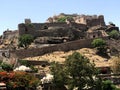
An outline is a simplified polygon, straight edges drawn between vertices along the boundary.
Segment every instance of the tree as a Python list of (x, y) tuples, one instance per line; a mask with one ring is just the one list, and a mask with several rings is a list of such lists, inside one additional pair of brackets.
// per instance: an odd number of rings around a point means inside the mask
[(120, 90), (118, 89), (117, 89), (113, 83), (109, 80), (105, 80), (107, 81), (103, 81), (103, 83), (102, 90)]
[(104, 40), (100, 38), (96, 39), (94, 39), (91, 44), (93, 45), (93, 47), (97, 48), (98, 52), (98, 53), (102, 54), (106, 54), (107, 49), (105, 40)]
[(89, 62), (89, 59), (81, 55), (80, 53), (76, 52), (74, 53), (67, 58), (64, 65), (61, 65), (57, 63), (52, 65), (55, 65), (51, 67), (51, 71), (54, 77), (53, 83), (54, 81), (55, 85), (56, 83), (58, 87), (59, 85), (60, 87), (66, 85), (68, 86), (69, 90), (73, 90), (74, 88), (78, 88), (78, 90), (84, 90), (82, 89), (88, 90), (85, 88), (91, 88), (95, 87), (96, 78), (97, 72), (96, 67), (95, 69), (94, 64)]
[(92, 88), (95, 84), (95, 79), (92, 77), (96, 77), (96, 70), (93, 63), (90, 63), (88, 58), (87, 58), (83, 56), (79, 53), (78, 52), (74, 52), (73, 54), (69, 56), (65, 62), (65, 64), (66, 70), (65, 68), (68, 77), (68, 81), (67, 81), (69, 89), (72, 90), (77, 87), (79, 89), (77, 90), (82, 90), (86, 87), (87, 88)]
[(110, 37), (110, 38), (117, 39), (120, 37), (120, 33), (116, 30), (113, 30), (109, 33), (108, 33)]
[(66, 76), (65, 71), (63, 67), (64, 66), (62, 66), (57, 62), (52, 62), (51, 65), (50, 69), (51, 71), (51, 75), (52, 73), (54, 80), (53, 78), (53, 82), (52, 82), (54, 87), (56, 87), (60, 88), (64, 87), (66, 81), (64, 80), (66, 80)]
[(19, 42), (18, 46), (21, 47), (25, 48), (26, 49), (27, 49), (29, 45), (33, 42), (33, 36), (28, 34), (25, 34), (19, 37)]

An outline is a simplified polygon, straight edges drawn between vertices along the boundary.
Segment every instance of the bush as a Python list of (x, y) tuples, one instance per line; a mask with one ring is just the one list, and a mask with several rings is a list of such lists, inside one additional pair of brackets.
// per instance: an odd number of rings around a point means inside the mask
[(33, 42), (33, 38), (34, 39), (32, 35), (28, 34), (25, 34), (19, 37), (19, 42), (18, 46), (21, 47), (25, 48), (26, 49), (27, 49), (29, 45)]
[(8, 72), (13, 70), (13, 66), (9, 64), (3, 63), (2, 62), (1, 66), (3, 70), (8, 71)]
[(29, 67), (30, 65), (27, 60), (19, 60), (17, 61), (21, 64), (19, 65), (23, 65)]
[(116, 85), (112, 85), (114, 84), (109, 80), (105, 80), (107, 81), (103, 81), (103, 88), (101, 89), (106, 90), (116, 90), (118, 89), (114, 86)]
[(33, 72), (37, 73), (38, 71), (38, 69), (31, 65), (30, 68), (31, 68)]
[(117, 39), (120, 37), (120, 33), (116, 30), (113, 30), (109, 33), (108, 33), (110, 37), (110, 38)]
[(93, 47), (97, 48), (98, 52), (98, 53), (102, 54), (106, 54), (107, 53), (107, 49), (105, 40), (104, 40), (100, 38), (96, 39), (94, 39), (91, 44), (92, 44)]
[[(36, 90), (36, 86), (37, 86), (39, 82), (40, 81), (31, 74), (24, 72), (11, 72), (11, 74), (13, 78), (11, 80), (9, 76), (6, 83), (7, 87), (7, 90), (26, 90), (27, 87), (27, 90)], [(7, 75), (9, 75), (8, 73)]]

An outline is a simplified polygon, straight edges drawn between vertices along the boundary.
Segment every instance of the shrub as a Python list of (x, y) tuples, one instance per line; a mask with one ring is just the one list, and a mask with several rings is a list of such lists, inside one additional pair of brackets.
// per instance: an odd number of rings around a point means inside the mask
[(13, 70), (13, 66), (9, 64), (5, 63), (2, 63), (1, 66), (3, 70), (8, 71), (8, 72)]
[(117, 39), (120, 37), (120, 33), (116, 30), (113, 30), (109, 33), (108, 33), (110, 37), (110, 38)]
[(100, 38), (96, 39), (94, 39), (91, 44), (92, 44), (93, 47), (97, 48), (98, 52), (98, 53), (102, 54), (106, 54), (107, 53), (107, 49), (105, 40), (104, 40)]
[(19, 60), (17, 61), (21, 64), (19, 65), (23, 65), (29, 67), (30, 65), (27, 60)]
[(19, 42), (18, 46), (21, 47), (25, 48), (26, 49), (27, 49), (29, 45), (33, 42), (33, 38), (34, 39), (32, 35), (28, 34), (25, 34), (19, 37)]
[(101, 89), (106, 90), (116, 90), (118, 89), (114, 86), (116, 85), (112, 85), (114, 84), (109, 80), (105, 80), (107, 81), (103, 81), (103, 88)]
[(8, 78), (8, 81), (6, 83), (8, 89), (6, 90), (25, 90), (26, 87), (28, 90), (32, 89), (30, 90), (36, 90), (36, 86), (37, 86), (39, 82), (40, 81), (31, 74), (24, 72), (11, 72), (14, 73), (14, 77), (10, 80)]
[(38, 71), (38, 69), (31, 65), (30, 67), (32, 70), (32, 71), (37, 73)]

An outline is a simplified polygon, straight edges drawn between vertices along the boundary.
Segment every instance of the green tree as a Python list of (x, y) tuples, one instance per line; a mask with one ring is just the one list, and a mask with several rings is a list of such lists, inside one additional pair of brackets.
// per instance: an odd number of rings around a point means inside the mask
[(25, 34), (19, 37), (19, 42), (18, 46), (21, 47), (25, 48), (26, 49), (27, 49), (29, 45), (33, 42), (33, 36), (28, 34)]
[(83, 56), (79, 53), (77, 52), (75, 52), (67, 58), (65, 62), (65, 64), (66, 70), (65, 68), (68, 77), (68, 81), (67, 81), (69, 89), (72, 90), (77, 87), (79, 89), (77, 90), (82, 90), (86, 87), (87, 88), (93, 88), (93, 87), (95, 84), (95, 78), (92, 77), (96, 77), (97, 73), (96, 72), (96, 67), (95, 69), (94, 64), (89, 62), (89, 59)]
[(120, 33), (116, 30), (113, 30), (109, 33), (108, 33), (110, 37), (110, 38), (117, 39), (120, 37)]
[[(81, 55), (80, 53), (76, 52), (74, 53), (67, 58), (64, 65), (60, 65), (59, 63), (53, 63), (51, 67), (51, 71), (54, 77), (53, 84), (54, 82), (56, 86), (59, 87), (64, 87), (62, 86), (67, 85), (69, 89), (69, 90), (73, 90), (74, 88), (78, 88), (78, 90), (82, 90), (86, 87), (87, 88), (94, 88), (96, 86), (95, 82), (96, 84), (96, 79), (97, 71), (95, 67), (94, 68), (94, 64), (89, 62), (89, 59)], [(87, 90), (86, 88), (85, 90)]]
[(102, 54), (106, 54), (107, 49), (106, 45), (107, 46), (106, 42), (104, 42), (106, 41), (100, 38), (96, 39), (94, 39), (91, 44), (92, 44), (93, 47), (97, 48), (98, 52), (98, 53)]
[(66, 68), (62, 68), (64, 67), (57, 62), (52, 62), (51, 64), (50, 71), (51, 69), (51, 73), (54, 77), (53, 81), (53, 85), (54, 87), (58, 87), (59, 88), (64, 87), (66, 80), (65, 82), (66, 78), (65, 70), (64, 69)]
[(107, 81), (103, 81), (103, 83), (102, 90), (120, 90), (118, 89), (117, 89), (113, 83), (109, 80), (105, 80)]

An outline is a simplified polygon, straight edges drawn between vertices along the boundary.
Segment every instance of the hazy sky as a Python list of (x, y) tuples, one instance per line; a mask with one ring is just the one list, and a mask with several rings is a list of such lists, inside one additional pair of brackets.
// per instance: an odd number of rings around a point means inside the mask
[(120, 26), (120, 0), (1, 0), (0, 5), (0, 35), (8, 28), (12, 30), (16, 30), (18, 24), (24, 22), (25, 17), (26, 18), (30, 18), (32, 22), (45, 22), (47, 18), (54, 15), (58, 15), (60, 13), (64, 13), (71, 14), (75, 13), (79, 14), (94, 15), (94, 14), (101, 15), (101, 14), (105, 16), (105, 20), (106, 24), (111, 21), (117, 25)]

